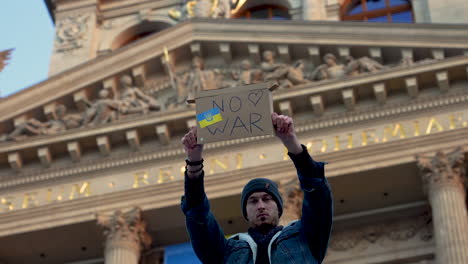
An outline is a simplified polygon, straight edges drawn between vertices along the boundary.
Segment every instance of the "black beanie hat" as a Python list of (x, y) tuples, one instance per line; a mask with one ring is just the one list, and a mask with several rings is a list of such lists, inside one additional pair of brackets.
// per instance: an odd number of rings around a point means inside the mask
[(282, 198), (279, 192), (277, 184), (271, 180), (266, 178), (257, 178), (253, 179), (246, 184), (242, 192), (241, 200), (242, 212), (245, 219), (247, 220), (247, 213), (246, 208), (247, 200), (252, 193), (257, 192), (265, 192), (271, 195), (278, 207), (279, 217), (281, 217), (283, 210), (283, 203)]

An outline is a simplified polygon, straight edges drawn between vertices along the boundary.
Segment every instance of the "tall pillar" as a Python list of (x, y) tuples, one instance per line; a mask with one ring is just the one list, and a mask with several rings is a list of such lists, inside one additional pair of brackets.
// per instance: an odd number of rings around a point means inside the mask
[(124, 213), (119, 210), (110, 215), (99, 214), (97, 217), (98, 224), (103, 227), (105, 239), (105, 264), (138, 264), (140, 258), (141, 250), (147, 247), (151, 244), (151, 238), (145, 230), (146, 224), (141, 217), (141, 210), (135, 207)]
[(279, 184), (279, 190), (282, 196), (283, 200), (283, 213), (280, 219), (280, 223), (278, 224), (285, 226), (291, 222), (295, 220), (299, 220), (301, 216), (302, 210), (303, 193), (299, 186), (299, 183), (297, 179), (294, 179), (287, 182)]
[(434, 157), (429, 157), (417, 156), (418, 165), (421, 171), (425, 192), (427, 193), (432, 209), (437, 263), (451, 264), (468, 263), (468, 219), (465, 201), (465, 191), (463, 181), (465, 174), (464, 153), (461, 148), (447, 154), (439, 151)]
[(314, 21), (321, 20), (325, 20), (325, 7), (324, 0), (302, 0), (302, 4), (303, 20), (316, 20)]

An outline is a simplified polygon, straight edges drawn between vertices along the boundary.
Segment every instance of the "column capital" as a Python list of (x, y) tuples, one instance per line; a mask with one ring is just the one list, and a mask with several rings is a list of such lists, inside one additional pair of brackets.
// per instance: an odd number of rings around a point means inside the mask
[(125, 212), (118, 210), (115, 211), (111, 214), (97, 214), (97, 223), (103, 228), (103, 233), (106, 239), (105, 246), (107, 250), (114, 248), (125, 248), (133, 251), (139, 254), (142, 249), (149, 247), (152, 241), (151, 237), (146, 231), (146, 222), (142, 219), (141, 208), (135, 207)]
[(463, 191), (463, 183), (466, 172), (465, 165), (465, 157), (463, 149), (460, 147), (451, 152), (446, 153), (439, 151), (433, 156), (416, 155), (417, 164), (420, 170), (424, 185), (425, 191), (429, 191), (436, 188), (445, 187), (454, 187)]

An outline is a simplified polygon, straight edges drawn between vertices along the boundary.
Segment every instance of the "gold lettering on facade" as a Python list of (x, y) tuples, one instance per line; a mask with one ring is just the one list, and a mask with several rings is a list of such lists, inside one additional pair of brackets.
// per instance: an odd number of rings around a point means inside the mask
[[(0, 200), (1, 204), (4, 205), (7, 210), (7, 211), (11, 211), (14, 210), (14, 206), (12, 200), (16, 199), (14, 198), (16, 197), (9, 196), (7, 197), (2, 197)], [(4, 211), (3, 209), (2, 211)]]
[(348, 142), (347, 147), (348, 149), (352, 149), (353, 147), (353, 142), (354, 142), (353, 138), (353, 134), (352, 133), (348, 133)]
[(25, 193), (23, 197), (22, 209), (23, 207), (24, 209), (29, 208), (32, 204), (32, 206), (36, 206), (40, 204), (39, 203), (36, 196), (37, 196), (37, 192), (32, 192), (28, 193)]
[(413, 122), (414, 132), (414, 136), (416, 137), (420, 135), (420, 127), (419, 122), (420, 121), (416, 120)]
[(209, 174), (214, 174), (216, 166), (217, 167), (219, 167), (225, 171), (229, 169), (229, 162), (227, 157), (224, 157), (222, 162), (220, 159), (216, 158), (214, 158), (210, 159), (210, 167)]
[(361, 132), (362, 141), (361, 144), (362, 146), (366, 146), (370, 143), (379, 143), (379, 139), (377, 136), (375, 129), (366, 129)]
[(59, 189), (59, 192), (56, 197), (55, 200), (53, 198), (52, 200), (53, 190), (52, 188), (47, 189), (46, 201), (47, 203), (51, 203), (57, 201), (62, 201), (63, 199), (64, 192), (64, 188), (62, 185), (60, 188), (56, 188)]
[(75, 197), (76, 196), (83, 196), (87, 197), (91, 195), (90, 187), (90, 183), (88, 182), (84, 182), (81, 186), (78, 184), (74, 184), (73, 183), (71, 192), (69, 196), (69, 200), (73, 200)]
[(426, 134), (431, 134), (434, 127), (437, 129), (437, 132), (442, 132), (444, 130), (441, 124), (433, 117), (430, 120), (426, 130)]
[(172, 181), (174, 180), (174, 176), (172, 174), (172, 167), (166, 167), (164, 168), (160, 168), (159, 171), (158, 179), (157, 183), (159, 184), (167, 182)]
[(146, 171), (142, 171), (144, 172), (136, 172), (134, 175), (134, 179), (133, 188), (139, 188), (141, 184), (142, 185), (149, 185), (148, 178), (148, 172)]
[(463, 128), (468, 126), (468, 122), (463, 119), (463, 113), (455, 113), (449, 115), (449, 122), (450, 124), (449, 129), (452, 130), (458, 128)]
[(243, 167), (243, 157), (242, 153), (237, 153), (236, 158), (236, 169), (242, 169)]
[(403, 127), (400, 123), (397, 123), (393, 125), (393, 130), (392, 130), (391, 126), (385, 126), (384, 129), (384, 134), (382, 140), (382, 142), (386, 142), (388, 141), (390, 137), (397, 137), (399, 133), (399, 138), (402, 139), (406, 138), (406, 133)]

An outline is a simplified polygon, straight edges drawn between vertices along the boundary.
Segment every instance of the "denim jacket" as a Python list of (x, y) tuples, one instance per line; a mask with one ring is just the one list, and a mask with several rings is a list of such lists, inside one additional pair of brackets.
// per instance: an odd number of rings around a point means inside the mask
[[(289, 154), (296, 168), (301, 188), (304, 193), (301, 219), (291, 223), (274, 235), (269, 244), (268, 253), (271, 264), (284, 264), (293, 263), (302, 264), (306, 263), (310, 264), (321, 263), (325, 256), (328, 245), (332, 223), (333, 207), (330, 187), (324, 175), (324, 162), (314, 162), (303, 145), (303, 152), (297, 155)], [(253, 239), (247, 233), (237, 234), (226, 240), (224, 234), (210, 210), (210, 206), (204, 191), (202, 189), (203, 201), (189, 209), (184, 195), (181, 206), (186, 218), (186, 224), (194, 251), (203, 264), (218, 264), (222, 263), (231, 264), (255, 264), (257, 246)], [(203, 184), (199, 187), (203, 188)]]

